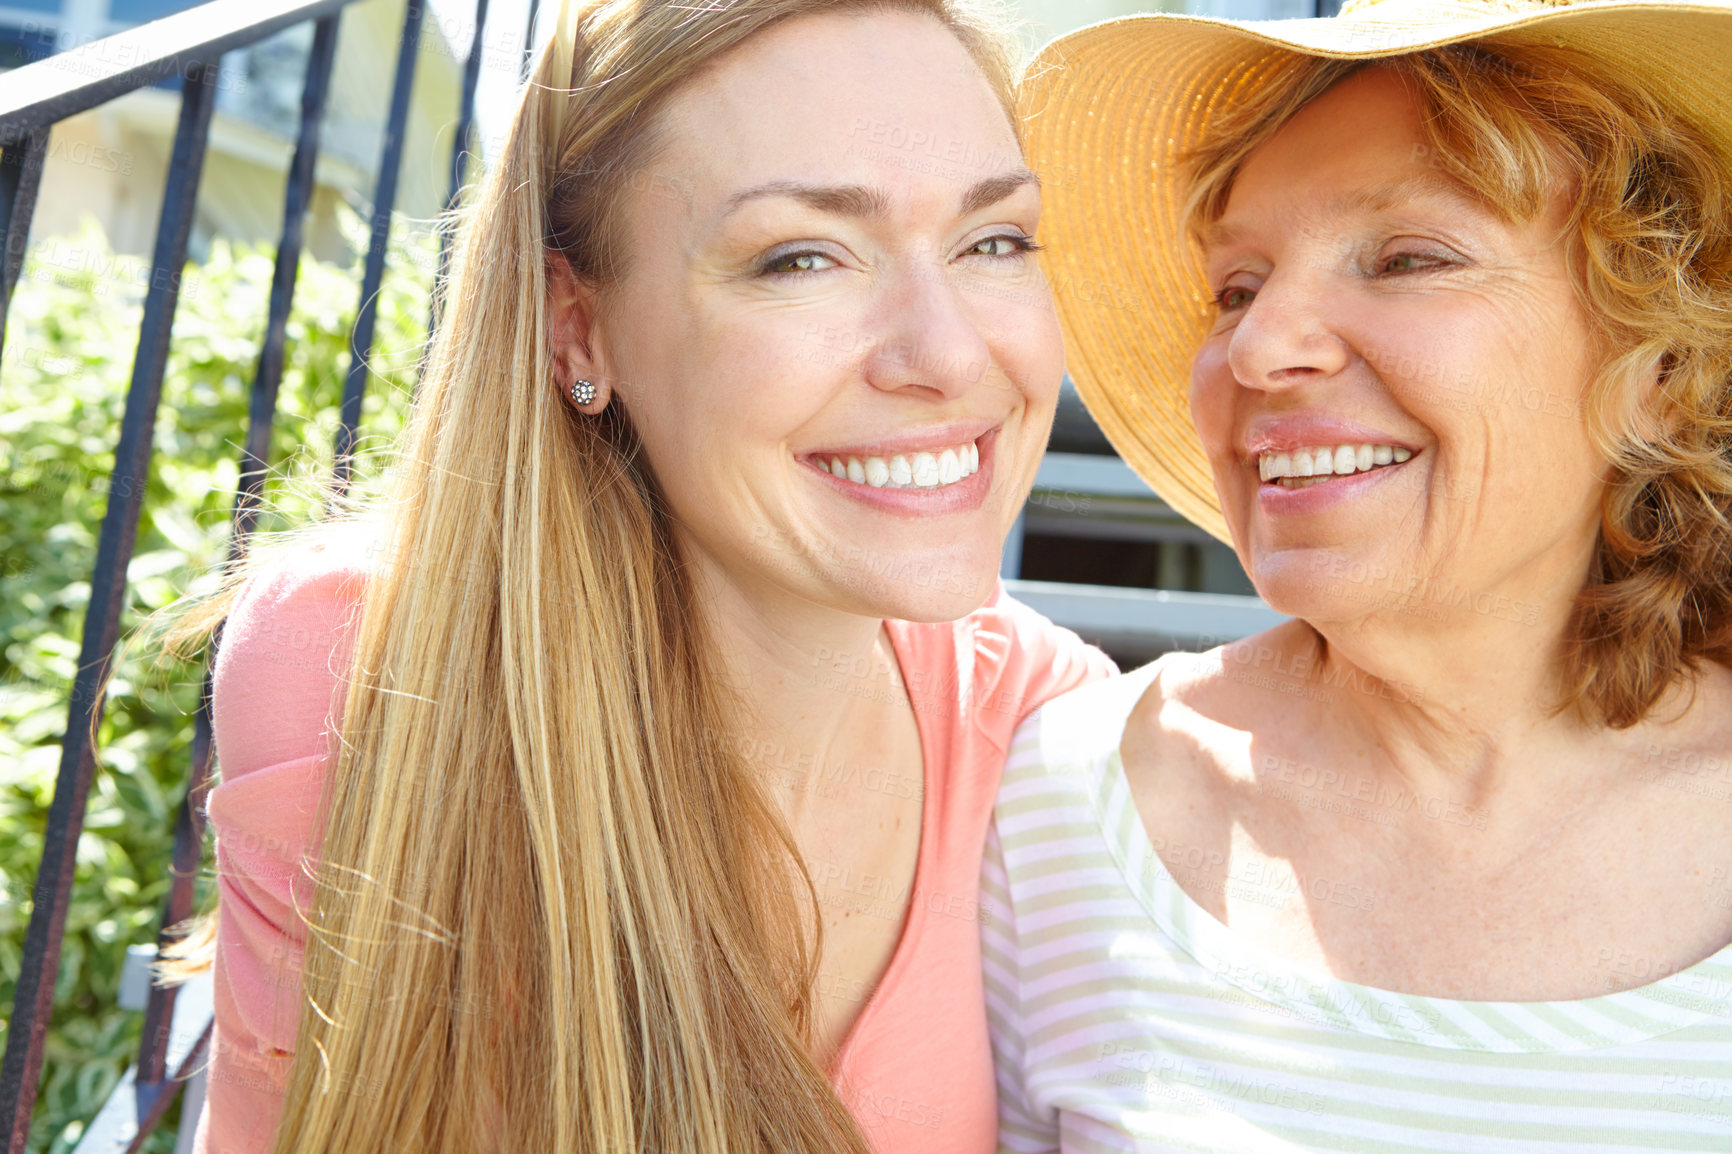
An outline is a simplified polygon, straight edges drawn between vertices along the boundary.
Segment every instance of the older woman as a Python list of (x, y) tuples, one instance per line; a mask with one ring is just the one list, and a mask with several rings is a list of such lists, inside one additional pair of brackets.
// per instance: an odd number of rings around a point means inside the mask
[(1247, 1151), (1732, 1150), (1732, 382), (1732, 10), (1625, 2), (1570, 7), (1387, 0), (1330, 19), (1257, 25), (1154, 16), (1086, 28), (1048, 48), (1028, 84), (1032, 160), (1049, 180), (1047, 241), (1078, 387), (1122, 453), (1170, 503), (1232, 544), (1263, 597), (1296, 620), (1204, 655), (1178, 655), (1051, 702), (1018, 731), (989, 842), (987, 964), (1000, 1081), (1002, 1149)]
[(396, 1152), (950, 1154), (991, 1150), (996, 1124), (975, 902), (981, 849), (1010, 732), (1046, 697), (1112, 671), (1103, 654), (998, 594), (998, 557), (1040, 462), (1062, 378), (1063, 345), (1034, 251), (1041, 192), (1021, 156), (1005, 31), (971, 0), (570, 0), (484, 181), (470, 196), (450, 296), (389, 485), (354, 517), (238, 571), (215, 607), (230, 609), (214, 674), (213, 724), (222, 780), (209, 797), (221, 886), (210, 1091), (198, 1148), (217, 1154)]

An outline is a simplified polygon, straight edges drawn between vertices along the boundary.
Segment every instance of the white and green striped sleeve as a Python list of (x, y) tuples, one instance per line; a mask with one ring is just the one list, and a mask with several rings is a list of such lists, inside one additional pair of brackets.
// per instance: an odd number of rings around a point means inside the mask
[(988, 828), (981, 881), (982, 947), (987, 1008), (999, 1100), (999, 1151), (1003, 1154), (1041, 1154), (1060, 1150), (1056, 1120), (1049, 1112), (1044, 1114), (1031, 1104), (1027, 1092), (1021, 970), (1017, 923), (996, 818)]

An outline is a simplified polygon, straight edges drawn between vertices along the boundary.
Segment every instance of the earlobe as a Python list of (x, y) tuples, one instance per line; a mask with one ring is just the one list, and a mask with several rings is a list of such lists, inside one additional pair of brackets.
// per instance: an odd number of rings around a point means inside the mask
[(608, 403), (610, 391), (603, 383), (593, 354), (592, 341), (596, 309), (594, 290), (581, 282), (574, 272), (565, 253), (549, 245), (544, 251), (547, 292), (547, 334), (549, 359), (555, 379), (569, 400), (582, 411), (593, 415), (602, 411)]
[(603, 383), (580, 376), (567, 391), (567, 395), (580, 411), (590, 415), (597, 415), (606, 408), (611, 396), (611, 390)]

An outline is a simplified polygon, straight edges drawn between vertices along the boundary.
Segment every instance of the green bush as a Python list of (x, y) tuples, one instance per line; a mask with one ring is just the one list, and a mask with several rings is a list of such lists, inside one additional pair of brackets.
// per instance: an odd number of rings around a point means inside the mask
[[(93, 225), (82, 237), (37, 242), (26, 262), (11, 310), (0, 375), (0, 1013), (10, 1017), (49, 807), (52, 798), (116, 441), (131, 374), (148, 268), (143, 261), (114, 255)], [(136, 1055), (143, 1015), (119, 1009), (115, 1001), (127, 945), (154, 942), (167, 894), (174, 814), (185, 791), (203, 663), (159, 667), (153, 654), (138, 646), (125, 651), (109, 687), (70, 907), (29, 1151), (59, 1154), (70, 1149)], [(224, 557), (273, 271), (272, 250), (217, 240), (204, 264), (187, 266), (178, 308), (122, 622), (123, 637), (148, 613), (209, 584), (209, 570)], [(319, 480), (329, 476), (359, 284), (359, 261), (345, 268), (304, 257), (301, 264), (272, 439), (264, 530), (312, 513)], [(361, 426), (363, 447), (387, 445), (403, 426), (424, 331), (435, 243), (399, 220), (379, 306), (378, 334)], [(214, 891), (208, 843), (195, 908), (207, 909)], [(367, 225), (350, 214), (344, 225), (355, 252), (366, 246)], [(172, 1151), (173, 1125), (165, 1123), (145, 1150)], [(357, 482), (376, 476), (377, 461), (360, 457)]]

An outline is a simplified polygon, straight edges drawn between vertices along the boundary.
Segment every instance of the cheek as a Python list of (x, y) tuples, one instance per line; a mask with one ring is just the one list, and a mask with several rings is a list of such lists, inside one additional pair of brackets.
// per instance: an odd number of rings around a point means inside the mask
[(1535, 387), (1504, 403), (1505, 418), (1489, 451), (1486, 466), (1487, 477), (1504, 479), (1488, 486), (1490, 496), (1545, 509), (1554, 518), (1566, 510), (1596, 506), (1605, 465), (1590, 439), (1582, 414), (1580, 393), (1551, 392)]
[(1192, 367), (1189, 397), (1192, 420), (1206, 454), (1217, 467), (1232, 456), (1232, 407), (1236, 384), (1229, 365), (1227, 341), (1211, 337), (1196, 354)]
[(1052, 298), (1044, 282), (1031, 282), (1025, 287), (1006, 288), (1001, 294), (975, 294), (967, 305), (973, 323), (983, 337), (992, 360), (1013, 387), (1023, 395), (1032, 408), (1055, 407), (1065, 367), (1065, 343)]
[(1041, 377), (1050, 376), (1055, 366), (1061, 376), (1065, 357), (1064, 341), (1054, 302), (1043, 281), (1029, 291), (1029, 303), (1018, 308), (1005, 310), (994, 317), (995, 327), (1008, 336), (994, 343), (1004, 347), (1007, 360), (1014, 360), (1035, 369), (1048, 371)]

